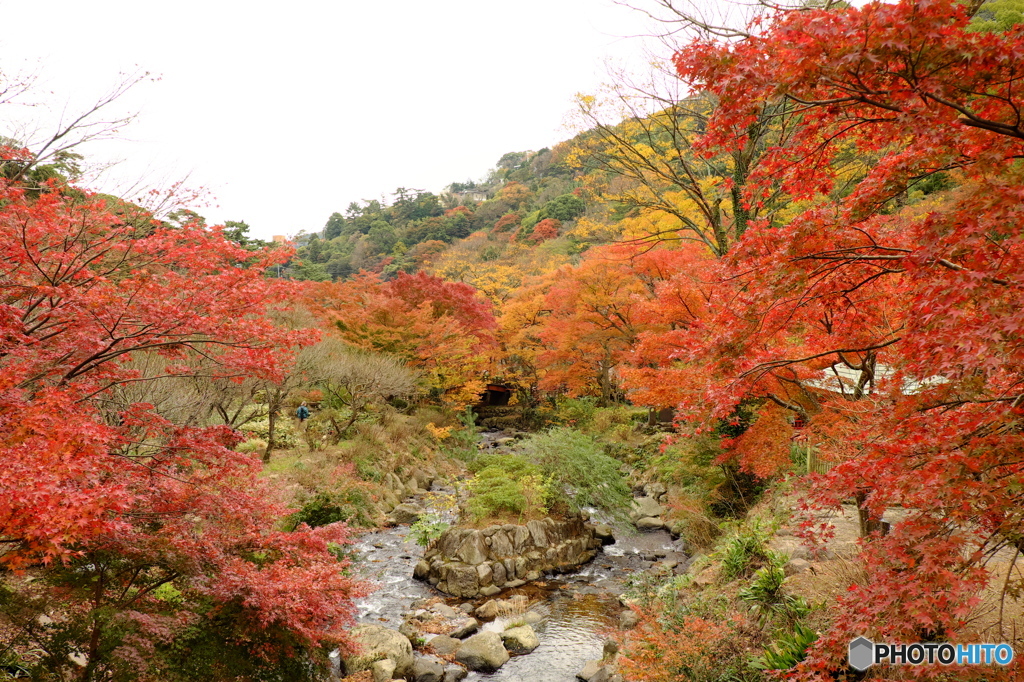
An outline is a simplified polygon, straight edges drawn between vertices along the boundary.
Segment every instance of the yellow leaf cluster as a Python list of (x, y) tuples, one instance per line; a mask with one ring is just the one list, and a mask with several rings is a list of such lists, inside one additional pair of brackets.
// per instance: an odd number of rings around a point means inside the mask
[(433, 422), (426, 424), (426, 429), (434, 439), (440, 442), (445, 440), (451, 436), (452, 428), (451, 426), (441, 427), (437, 427)]

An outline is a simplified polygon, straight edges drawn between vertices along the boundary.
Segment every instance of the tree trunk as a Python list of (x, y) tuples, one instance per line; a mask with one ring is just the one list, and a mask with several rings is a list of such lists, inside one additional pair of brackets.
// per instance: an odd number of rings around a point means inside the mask
[(275, 406), (268, 410), (268, 441), (266, 449), (263, 456), (263, 462), (268, 463), (271, 458), (271, 454), (274, 447), (274, 441), (276, 424), (277, 410)]
[(357, 420), (361, 413), (352, 408), (352, 415), (339, 434), (339, 438), (344, 436)]

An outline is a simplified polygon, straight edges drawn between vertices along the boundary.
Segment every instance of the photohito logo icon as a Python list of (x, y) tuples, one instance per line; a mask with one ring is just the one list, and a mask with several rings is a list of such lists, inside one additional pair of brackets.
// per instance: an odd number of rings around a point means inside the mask
[(863, 671), (869, 668), (874, 662), (874, 644), (862, 635), (849, 643), (849, 666), (858, 671)]

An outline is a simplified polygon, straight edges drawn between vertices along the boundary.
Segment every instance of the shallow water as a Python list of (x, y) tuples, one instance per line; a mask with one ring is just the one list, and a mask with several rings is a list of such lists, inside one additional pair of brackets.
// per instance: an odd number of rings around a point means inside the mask
[[(617, 622), (616, 613), (621, 609), (615, 596), (573, 593), (569, 590), (555, 590), (543, 607), (535, 609), (546, 615), (544, 621), (533, 626), (541, 645), (528, 655), (513, 657), (496, 672), (491, 674), (471, 673), (466, 680), (492, 680), (496, 682), (571, 682), (588, 660), (602, 658), (603, 643)], [(490, 624), (485, 629), (501, 629)]]
[(412, 575), (414, 566), (425, 550), (415, 543), (410, 536), (410, 526), (404, 525), (362, 535), (355, 546), (360, 558), (356, 565), (356, 574), (376, 587), (374, 592), (356, 602), (359, 622), (368, 623), (379, 623), (396, 630), (400, 626), (414, 601), (437, 596), (445, 596), (425, 583), (414, 579)]
[[(513, 657), (494, 674), (470, 673), (468, 680), (503, 682), (572, 682), (587, 661), (601, 658), (604, 641), (615, 628), (622, 608), (617, 597), (623, 591), (626, 578), (650, 567), (655, 559), (678, 561), (681, 569), (687, 563), (681, 547), (667, 532), (638, 533), (617, 530), (615, 544), (604, 547), (597, 557), (574, 573), (546, 579), (500, 594), (497, 598), (506, 598), (513, 593), (526, 595), (533, 604), (531, 608), (546, 617), (534, 627), (541, 645), (529, 655)], [(415, 601), (438, 596), (454, 607), (464, 600), (450, 597), (411, 577), (413, 568), (425, 550), (411, 539), (409, 526), (400, 526), (365, 534), (354, 545), (360, 557), (355, 568), (359, 576), (377, 586), (376, 591), (357, 602), (359, 622), (378, 623), (397, 630)], [(484, 629), (502, 630), (504, 623), (485, 623)], [(481, 598), (471, 602), (476, 606), (488, 600)]]

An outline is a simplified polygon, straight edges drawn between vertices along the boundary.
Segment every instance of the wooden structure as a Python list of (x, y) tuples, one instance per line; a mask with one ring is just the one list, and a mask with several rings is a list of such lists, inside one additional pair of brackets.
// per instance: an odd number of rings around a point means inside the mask
[(492, 384), (488, 384), (478, 404), (480, 406), (508, 406), (512, 393), (512, 389), (502, 385)]

